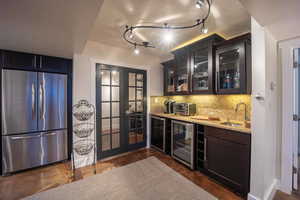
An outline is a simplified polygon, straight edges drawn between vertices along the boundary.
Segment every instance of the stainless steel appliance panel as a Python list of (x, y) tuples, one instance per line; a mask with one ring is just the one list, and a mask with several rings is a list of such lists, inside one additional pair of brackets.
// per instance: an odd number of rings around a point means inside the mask
[(3, 143), (2, 150), (3, 151), (2, 156), (2, 169), (3, 169), (2, 173), (4, 174), (12, 172), (39, 166), (43, 164), (43, 154), (44, 156), (43, 147), (43, 143), (41, 133), (35, 133), (31, 134), (25, 134), (14, 136), (2, 136)]
[(67, 159), (67, 130), (59, 130), (61, 131), (43, 132), (36, 133), (30, 134), (26, 134), (10, 136), (3, 136), (3, 145), (2, 149), (3, 151), (2, 164), (3, 174), (5, 174), (13, 172), (31, 168), (40, 166), (56, 162)]
[(38, 100), (39, 104), (38, 113), (38, 129), (41, 131), (45, 130), (49, 130), (62, 129), (67, 128), (67, 75), (60, 74), (44, 73), (38, 73), (38, 85), (39, 91)]
[(171, 145), (171, 156), (175, 159), (190, 167), (192, 169), (194, 169), (194, 124), (181, 122), (179, 121), (172, 120), (171, 123), (171, 130), (172, 134)]
[(43, 134), (43, 143), (44, 159), (44, 163), (47, 164), (60, 161), (62, 160), (66, 160), (68, 157), (68, 148), (67, 143), (68, 145), (67, 138), (67, 130), (58, 130), (56, 131), (52, 131), (44, 133)]
[(37, 73), (33, 72), (22, 71), (16, 70), (3, 70), (2, 73), (2, 135), (7, 135), (19, 133), (32, 132), (37, 130), (37, 97)]

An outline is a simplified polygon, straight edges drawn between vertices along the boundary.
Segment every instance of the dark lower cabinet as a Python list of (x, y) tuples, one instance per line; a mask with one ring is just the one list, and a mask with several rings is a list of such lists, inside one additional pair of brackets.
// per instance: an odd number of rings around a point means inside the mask
[[(251, 143), (251, 135), (247, 133), (242, 133), (234, 131), (195, 124), (195, 140), (193, 149), (195, 149), (194, 157), (195, 163), (195, 169), (221, 183), (240, 195), (244, 197), (250, 192), (250, 165)], [(151, 146), (164, 152), (170, 155), (171, 147), (171, 119), (162, 117), (152, 116), (151, 119)]]
[(208, 174), (220, 182), (233, 189), (234, 191), (239, 193), (244, 196), (249, 192), (250, 174), (250, 149), (251, 141), (250, 134), (241, 133), (217, 128), (209, 127), (205, 127), (205, 168)]

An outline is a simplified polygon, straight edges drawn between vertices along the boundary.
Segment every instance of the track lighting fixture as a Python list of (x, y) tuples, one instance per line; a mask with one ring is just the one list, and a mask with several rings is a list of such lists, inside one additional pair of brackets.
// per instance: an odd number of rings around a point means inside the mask
[(151, 48), (155, 48), (155, 46), (147, 41), (143, 41), (141, 42), (136, 40), (134, 36), (133, 31), (136, 29), (152, 29), (150, 30), (158, 29), (162, 29), (166, 30), (165, 34), (163, 36), (164, 41), (167, 43), (171, 42), (173, 39), (172, 30), (178, 30), (189, 29), (202, 25), (202, 33), (207, 33), (209, 29), (205, 28), (205, 23), (208, 18), (210, 14), (211, 6), (211, 0), (197, 0), (196, 3), (196, 7), (199, 8), (203, 8), (207, 3), (207, 12), (206, 14), (203, 18), (197, 19), (195, 23), (191, 25), (183, 26), (171, 26), (166, 24), (162, 25), (146, 25), (128, 26), (127, 24), (123, 33), (123, 39), (130, 44), (134, 46), (134, 52), (135, 54), (139, 54), (140, 52), (138, 48), (139, 47)]

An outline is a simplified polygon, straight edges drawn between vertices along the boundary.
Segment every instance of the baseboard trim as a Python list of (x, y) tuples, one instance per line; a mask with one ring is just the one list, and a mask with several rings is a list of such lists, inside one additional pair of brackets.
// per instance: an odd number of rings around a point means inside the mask
[[(264, 196), (263, 199), (264, 200), (273, 200), (274, 197), (278, 188), (279, 181), (276, 179), (274, 179), (272, 183), (266, 191)], [(248, 196), (248, 200), (263, 200), (249, 193)]]
[(264, 200), (273, 200), (274, 197), (278, 188), (278, 182), (280, 182), (276, 179), (274, 179), (272, 183), (266, 192), (264, 196)]
[(248, 196), (248, 200), (261, 200), (261, 199), (253, 195), (252, 196), (249, 192)]

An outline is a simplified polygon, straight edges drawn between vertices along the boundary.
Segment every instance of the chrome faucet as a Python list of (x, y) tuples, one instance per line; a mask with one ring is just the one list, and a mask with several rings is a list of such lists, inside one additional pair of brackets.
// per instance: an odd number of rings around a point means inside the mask
[(243, 102), (241, 102), (237, 104), (235, 108), (235, 113), (237, 113), (240, 106), (243, 105), (245, 106), (244, 115), (244, 121), (248, 121), (249, 119), (247, 116), (247, 105)]

